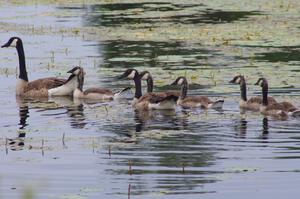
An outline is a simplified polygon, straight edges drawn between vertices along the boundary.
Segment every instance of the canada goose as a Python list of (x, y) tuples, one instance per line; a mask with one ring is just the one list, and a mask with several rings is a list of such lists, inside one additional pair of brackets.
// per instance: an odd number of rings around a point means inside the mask
[[(243, 75), (238, 75), (234, 77), (229, 83), (240, 84), (241, 98), (239, 102), (239, 106), (240, 108), (254, 111), (258, 111), (260, 110), (260, 106), (262, 103), (262, 98), (257, 96), (256, 97), (252, 97), (249, 99), (247, 99), (247, 92), (246, 83), (245, 79)], [(272, 97), (268, 97), (268, 101), (270, 104), (275, 103), (276, 103), (276, 100)]]
[(135, 93), (134, 98), (132, 102), (133, 107), (140, 110), (159, 109), (165, 110), (168, 109), (175, 109), (176, 105), (176, 100), (177, 102), (178, 97), (173, 95), (170, 95), (166, 97), (165, 96), (161, 96), (153, 92), (142, 95), (141, 82), (141, 78), (137, 70), (133, 69), (128, 69), (119, 77), (120, 79), (124, 78), (133, 79), (135, 84)]
[[(141, 80), (143, 80), (147, 81), (147, 92), (150, 93), (148, 92), (153, 92), (153, 78), (149, 71), (144, 71), (139, 74), (141, 78)], [(180, 92), (172, 91), (165, 91), (163, 92), (156, 92), (156, 94), (163, 96), (174, 95), (178, 97), (180, 96)]]
[(115, 93), (109, 89), (103, 88), (90, 88), (84, 91), (83, 90), (84, 79), (85, 73), (82, 67), (77, 77), (78, 79), (78, 85), (76, 89), (74, 90), (73, 95), (74, 98), (88, 99), (95, 100), (111, 100), (119, 98), (122, 98), (123, 95), (124, 97), (126, 93), (131, 91), (130, 89), (132, 88), (128, 87), (124, 89), (119, 92)]
[(268, 98), (268, 83), (266, 79), (264, 78), (259, 78), (255, 85), (258, 85), (262, 87), (262, 103), (260, 107), (260, 112), (265, 115), (268, 115), (278, 117), (284, 119), (285, 119), (290, 115), (295, 117), (300, 115), (299, 114), (300, 110), (297, 109), (294, 105), (289, 102), (283, 102), (270, 104)]
[(224, 101), (225, 100), (218, 100), (214, 102), (210, 100), (207, 96), (188, 96), (187, 98), (188, 83), (186, 78), (182, 76), (180, 77), (179, 77), (170, 85), (180, 85), (181, 87), (181, 93), (179, 98), (177, 102), (177, 104), (182, 106), (184, 108), (195, 108), (199, 107), (207, 109), (210, 108), (222, 108)]
[(19, 59), (19, 78), (16, 85), (16, 95), (25, 97), (46, 96), (50, 96), (50, 95), (54, 96), (71, 95), (73, 91), (77, 86), (76, 82), (78, 81), (74, 78), (76, 75), (76, 69), (69, 71), (72, 75), (70, 76), (68, 80), (52, 77), (39, 79), (34, 81), (28, 82), (28, 78), (26, 69), (25, 56), (24, 51), (23, 44), (21, 39), (17, 37), (11, 37), (7, 43), (1, 46), (1, 48), (8, 47), (16, 47)]

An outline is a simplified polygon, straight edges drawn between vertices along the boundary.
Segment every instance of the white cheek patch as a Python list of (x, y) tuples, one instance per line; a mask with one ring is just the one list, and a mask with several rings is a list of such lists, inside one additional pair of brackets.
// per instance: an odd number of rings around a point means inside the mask
[(127, 77), (130, 79), (133, 79), (135, 77), (136, 71), (133, 70)]
[(147, 80), (149, 77), (149, 73), (145, 73), (147, 74), (143, 75), (142, 80)]
[(9, 47), (16, 47), (17, 45), (17, 43), (18, 39), (14, 39), (10, 45)]
[(238, 77), (235, 82), (238, 84), (242, 83), (241, 82), (241, 79), (242, 78)]
[(263, 87), (263, 81), (261, 81), (260, 84), (261, 87)]
[(183, 78), (181, 78), (178, 82), (177, 84), (179, 85), (183, 84)]
[(80, 69), (76, 69), (73, 73), (74, 75), (78, 75), (80, 73)]

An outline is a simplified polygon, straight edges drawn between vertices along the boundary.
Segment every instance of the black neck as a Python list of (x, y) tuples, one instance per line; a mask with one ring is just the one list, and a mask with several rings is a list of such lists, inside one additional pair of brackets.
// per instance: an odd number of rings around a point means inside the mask
[(28, 81), (27, 70), (26, 72), (25, 56), (22, 42), (20, 40), (18, 45), (17, 43), (17, 50), (19, 58), (19, 78), (25, 81)]
[(241, 93), (241, 99), (245, 101), (247, 101), (247, 92), (246, 83), (244, 79), (241, 79), (240, 87)]
[(268, 104), (268, 84), (266, 83), (264, 83), (262, 87), (262, 92), (263, 100), (262, 98), (263, 101), (262, 102), (264, 106), (267, 106)]
[(80, 75), (78, 75), (78, 84), (77, 88), (82, 92), (83, 91), (84, 77)]
[(184, 80), (181, 87), (181, 92), (180, 99), (182, 99), (182, 100), (187, 96), (188, 84), (186, 80)]
[(147, 80), (147, 92), (153, 92), (153, 79), (151, 75), (150, 74)]
[(141, 80), (141, 79), (138, 74), (136, 74), (133, 80), (134, 80), (135, 84), (135, 98), (139, 99), (142, 95)]

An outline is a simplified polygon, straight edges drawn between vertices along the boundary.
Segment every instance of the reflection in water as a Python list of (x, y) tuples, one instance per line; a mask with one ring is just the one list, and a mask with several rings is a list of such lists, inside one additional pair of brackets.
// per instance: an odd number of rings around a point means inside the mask
[(134, 112), (134, 116), (136, 124), (136, 132), (140, 132), (143, 130), (152, 130), (159, 129), (163, 131), (164, 130), (184, 130), (188, 128), (188, 122), (187, 117), (184, 117), (178, 113), (174, 110), (159, 110), (141, 111), (135, 110)]
[(299, 46), (293, 46), (295, 47), (282, 48), (282, 51), (278, 51), (278, 49), (274, 49), (274, 51), (272, 52), (266, 52), (257, 54), (254, 58), (255, 59), (263, 61), (274, 62), (290, 62), (295, 61), (293, 62), (298, 62), (300, 61), (299, 50)]
[[(105, 170), (110, 174), (113, 181), (118, 180), (118, 182), (128, 179), (124, 175), (128, 175), (128, 162), (132, 163), (132, 174), (129, 182), (131, 185), (131, 195), (142, 195), (151, 192), (148, 190), (161, 190), (170, 194), (199, 193), (203, 191), (195, 191), (197, 187), (207, 183), (213, 183), (219, 180), (212, 177), (209, 178), (206, 176), (218, 173), (217, 171), (210, 171), (201, 169), (213, 165), (216, 159), (215, 152), (208, 145), (208, 138), (197, 130), (197, 123), (191, 124), (191, 129), (194, 129), (195, 134), (181, 133), (178, 130), (188, 131), (190, 127), (188, 117), (180, 112), (176, 112), (173, 110), (168, 111), (154, 110), (156, 111), (143, 112), (135, 111), (135, 126), (136, 134), (132, 133), (135, 137), (135, 142), (129, 142), (121, 140), (118, 137), (114, 139), (110, 139), (111, 145), (114, 146), (112, 150), (113, 157), (110, 164), (114, 166)], [(129, 125), (125, 124), (122, 129), (127, 129)], [(151, 179), (144, 178), (146, 175), (151, 177)], [(116, 130), (109, 129), (113, 132)], [(187, 190), (195, 190), (191, 192)], [(117, 194), (113, 190), (113, 194)]]
[(242, 117), (239, 121), (237, 126), (235, 126), (235, 128), (237, 132), (237, 136), (240, 138), (246, 138), (247, 128), (248, 121), (244, 118)]
[(67, 115), (68, 115), (70, 119), (70, 123), (71, 127), (80, 129), (84, 128), (87, 123), (85, 121), (85, 116), (83, 112), (84, 111), (84, 107), (83, 104), (79, 104), (79, 105), (70, 106), (66, 107), (67, 111)]
[(16, 138), (11, 138), (7, 139), (6, 144), (9, 145), (11, 150), (21, 150), (25, 147), (26, 128), (29, 124), (28, 125), (27, 119), (30, 115), (29, 110), (29, 106), (31, 107), (30, 109), (37, 109), (37, 112), (51, 111), (64, 109), (67, 112), (61, 113), (56, 113), (52, 114), (46, 113), (41, 116), (55, 116), (63, 114), (68, 116), (70, 119), (70, 123), (71, 127), (76, 128), (80, 128), (80, 129), (84, 128), (86, 124), (84, 114), (83, 104), (74, 104), (71, 98), (65, 97), (60, 97), (48, 99), (42, 98), (44, 99), (24, 99), (17, 96), (16, 101), (19, 107), (19, 121), (18, 125), (20, 125), (19, 129), (17, 132), (18, 134)]
[(175, 41), (164, 42), (162, 41), (135, 41), (117, 40), (115, 41), (110, 41), (100, 44), (99, 50), (105, 59), (103, 65), (100, 67), (114, 68), (118, 67), (125, 68), (129, 66), (133, 68), (137, 68), (142, 66), (151, 68), (156, 67), (160, 67), (166, 70), (181, 70), (184, 65), (185, 69), (193, 69), (198, 68), (206, 64), (205, 55), (215, 54), (218, 52), (212, 52), (204, 48), (201, 44), (197, 45), (189, 46), (183, 42)]
[(17, 134), (18, 134), (16, 138), (13, 138), (7, 139), (7, 144), (11, 147), (9, 148), (13, 151), (23, 150), (25, 143), (24, 145), (24, 140), (26, 135), (25, 128), (28, 124), (27, 123), (27, 119), (29, 116), (29, 111), (28, 106), (24, 103), (17, 99), (17, 102), (19, 106), (19, 121), (18, 125), (20, 125), (18, 132), (17, 130)]
[[(20, 120), (19, 125), (20, 125), (19, 129), (23, 129), (28, 125), (26, 121), (29, 116), (29, 113), (28, 106), (24, 105), (26, 106), (20, 106), (19, 109), (19, 114)], [(22, 136), (25, 137), (25, 136), (26, 135)]]
[[(87, 14), (83, 18), (86, 23), (93, 26), (102, 26), (106, 27), (128, 25), (143, 24), (142, 28), (149, 27), (153, 27), (171, 23), (180, 24), (212, 24), (229, 23), (240, 20), (246, 19), (250, 16), (260, 14), (259, 12), (239, 11), (225, 11), (212, 9), (208, 9), (205, 5), (197, 3), (198, 4), (177, 4), (165, 2), (155, 2), (147, 3), (124, 3), (112, 4), (92, 5), (85, 7)], [(62, 7), (65, 9), (73, 9), (73, 7)]]
[(269, 132), (268, 119), (267, 117), (264, 117), (262, 121), (262, 138), (264, 139), (268, 139)]

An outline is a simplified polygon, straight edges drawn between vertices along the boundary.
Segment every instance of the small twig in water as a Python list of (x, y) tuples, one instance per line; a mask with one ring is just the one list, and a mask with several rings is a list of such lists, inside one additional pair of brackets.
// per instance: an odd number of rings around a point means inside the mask
[(111, 146), (109, 144), (108, 155), (109, 153), (109, 158), (111, 158)]
[(129, 165), (129, 172), (128, 170), (129, 175), (132, 175), (132, 163), (130, 159), (128, 163)]
[(5, 148), (6, 152), (6, 156), (8, 153), (8, 146), (7, 148), (8, 142), (8, 138), (6, 138)]
[(106, 115), (108, 115), (108, 110), (106, 106), (104, 106), (104, 107), (106, 111)]
[(182, 173), (185, 174), (185, 170), (186, 164), (184, 161), (182, 164)]
[(63, 147), (66, 147), (65, 142), (65, 133), (63, 133), (62, 141)]
[(93, 153), (95, 153), (95, 147), (93, 146), (95, 146), (94, 142), (94, 138), (93, 137), (92, 142)]
[(42, 150), (42, 156), (44, 156), (44, 139), (42, 139), (42, 148), (41, 146)]
[(131, 193), (131, 184), (129, 184), (128, 187), (128, 199), (130, 199)]

